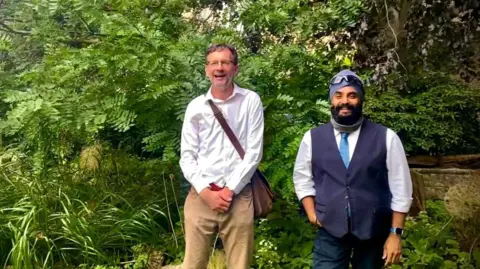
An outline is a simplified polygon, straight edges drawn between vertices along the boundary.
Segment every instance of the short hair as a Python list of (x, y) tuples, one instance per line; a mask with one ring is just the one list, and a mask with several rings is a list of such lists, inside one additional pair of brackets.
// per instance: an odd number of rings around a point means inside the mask
[(231, 53), (233, 57), (233, 62), (236, 66), (238, 63), (238, 55), (236, 50), (233, 46), (226, 44), (213, 44), (215, 45), (211, 45), (206, 51), (205, 53), (205, 57), (206, 59), (208, 55), (216, 51), (220, 51), (224, 49), (228, 49)]

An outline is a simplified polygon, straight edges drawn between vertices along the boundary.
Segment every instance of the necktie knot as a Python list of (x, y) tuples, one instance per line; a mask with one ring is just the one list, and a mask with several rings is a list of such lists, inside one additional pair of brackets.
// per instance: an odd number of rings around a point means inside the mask
[(349, 134), (350, 133), (342, 132), (341, 134), (341, 138), (346, 140), (348, 138)]

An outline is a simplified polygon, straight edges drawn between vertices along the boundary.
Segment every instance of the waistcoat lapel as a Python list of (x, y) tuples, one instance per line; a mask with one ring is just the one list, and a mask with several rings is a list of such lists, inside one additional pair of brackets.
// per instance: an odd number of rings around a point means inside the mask
[(369, 130), (368, 121), (365, 119), (361, 126), (361, 127), (358, 139), (356, 144), (354, 148), (354, 153), (353, 151), (352, 157), (350, 161), (349, 168), (348, 170), (355, 166), (358, 161), (358, 159), (362, 159), (362, 155), (364, 152), (368, 152), (368, 148), (364, 148), (364, 145), (367, 145), (368, 139), (372, 139), (369, 136)]
[(333, 125), (330, 123), (328, 123), (328, 129), (329, 129), (327, 133), (327, 141), (325, 141), (328, 145), (328, 150), (329, 148), (330, 152), (335, 152), (335, 161), (341, 164), (342, 170), (346, 172), (347, 170), (347, 168), (345, 166), (340, 153), (340, 150), (337, 144), (334, 130)]

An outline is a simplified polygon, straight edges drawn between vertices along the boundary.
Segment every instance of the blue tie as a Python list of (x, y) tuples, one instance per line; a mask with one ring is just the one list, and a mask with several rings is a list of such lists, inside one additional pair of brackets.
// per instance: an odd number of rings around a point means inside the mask
[(349, 135), (349, 133), (341, 133), (340, 152), (341, 156), (346, 168), (348, 168), (349, 162), (349, 150), (348, 141), (347, 139)]

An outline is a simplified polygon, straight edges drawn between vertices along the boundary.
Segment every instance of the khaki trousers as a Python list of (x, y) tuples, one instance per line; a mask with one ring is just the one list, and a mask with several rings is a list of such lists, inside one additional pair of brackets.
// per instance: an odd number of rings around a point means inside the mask
[(219, 213), (210, 209), (207, 205), (193, 188), (190, 190), (185, 202), (184, 212), (185, 218), (185, 238), (186, 244), (185, 257), (182, 269), (206, 269), (208, 264), (211, 253), (213, 241), (218, 233), (223, 243), (226, 255), (228, 269), (246, 269), (250, 268), (254, 247), (254, 238), (253, 233), (254, 225), (254, 216), (251, 185), (249, 183), (239, 194), (235, 196), (229, 209), (226, 213)]

